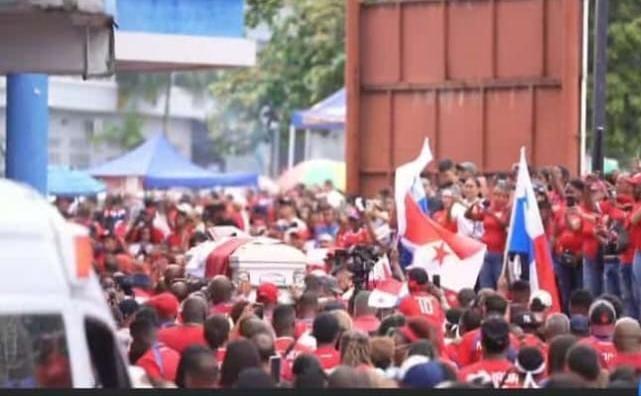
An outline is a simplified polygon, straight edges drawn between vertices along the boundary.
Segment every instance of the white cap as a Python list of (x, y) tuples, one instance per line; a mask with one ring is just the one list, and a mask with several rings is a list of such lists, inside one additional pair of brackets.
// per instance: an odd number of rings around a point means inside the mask
[(539, 289), (531, 295), (529, 303), (530, 307), (536, 298), (537, 299), (540, 300), (539, 301), (544, 307), (549, 308), (552, 306), (552, 298), (550, 294), (545, 290), (541, 289)]

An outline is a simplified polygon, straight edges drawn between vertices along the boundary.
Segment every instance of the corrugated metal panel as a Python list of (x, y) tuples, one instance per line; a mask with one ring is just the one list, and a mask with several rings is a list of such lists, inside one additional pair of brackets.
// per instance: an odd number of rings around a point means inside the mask
[(519, 147), (526, 144), (530, 158), (535, 165), (564, 164), (575, 172), (578, 168), (579, 89), (581, 26), (581, 2), (561, 0), (421, 0), (373, 1), (347, 0), (347, 55), (346, 78), (348, 104), (347, 125), (348, 191), (368, 194), (393, 183), (393, 168), (415, 156), (424, 136), (430, 137), (436, 158), (450, 158), (457, 161), (473, 160), (486, 172), (506, 170), (517, 160)]

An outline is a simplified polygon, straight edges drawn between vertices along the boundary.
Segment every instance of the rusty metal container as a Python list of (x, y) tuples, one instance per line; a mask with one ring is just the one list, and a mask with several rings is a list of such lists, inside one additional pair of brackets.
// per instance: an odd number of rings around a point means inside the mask
[(526, 145), (530, 162), (536, 166), (563, 164), (576, 173), (579, 166), (579, 152), (582, 2), (578, 0), (412, 0), (380, 1), (347, 0), (346, 80), (347, 94), (347, 188), (350, 193), (370, 194), (392, 185), (395, 167), (417, 155), (423, 138), (429, 136), (435, 159), (449, 158), (456, 161), (472, 160), (485, 172), (506, 171), (517, 161), (520, 146)]

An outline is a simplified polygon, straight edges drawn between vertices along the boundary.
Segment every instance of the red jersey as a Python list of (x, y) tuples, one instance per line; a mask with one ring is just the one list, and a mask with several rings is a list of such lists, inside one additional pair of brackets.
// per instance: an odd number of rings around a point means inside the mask
[(177, 369), (180, 358), (180, 354), (174, 350), (166, 346), (161, 343), (157, 343), (144, 354), (135, 364), (140, 367), (143, 368), (148, 376), (153, 379), (163, 379), (168, 381), (175, 382)]
[(230, 302), (225, 302), (214, 305), (210, 310), (210, 315), (218, 314), (229, 315), (233, 306), (234, 305)]
[(520, 340), (519, 349), (525, 347), (533, 347), (540, 350), (545, 360), (547, 360), (549, 346), (537, 336), (533, 334), (528, 334), (523, 335)]
[(341, 361), (340, 353), (332, 346), (324, 345), (317, 348), (314, 352), (315, 355), (319, 360), (323, 369), (327, 371), (331, 370), (340, 365)]
[(627, 366), (633, 368), (637, 373), (641, 372), (641, 352), (634, 353), (623, 353), (619, 352), (609, 361), (609, 369), (612, 371), (619, 367), (623, 366)]
[[(458, 360), (456, 363), (461, 367), (462, 367), (472, 364), (481, 360), (482, 358), (481, 331), (477, 328), (464, 334), (460, 343), (459, 344), (455, 355)], [(519, 340), (510, 332), (510, 346), (508, 350), (508, 356), (510, 359), (515, 358), (519, 348)]]
[(179, 353), (181, 353), (188, 347), (192, 345), (199, 345), (208, 346), (204, 337), (204, 330), (202, 325), (179, 325), (176, 326), (160, 329), (158, 333), (158, 340)]
[(470, 382), (477, 378), (483, 378), (483, 382), (492, 382), (494, 388), (520, 388), (520, 382), (519, 376), (511, 362), (506, 359), (492, 360), (484, 359), (476, 363), (461, 368), (458, 374), (460, 381), (466, 382)]
[(433, 323), (445, 323), (445, 314), (438, 299), (434, 296), (426, 292), (420, 291), (418, 292), (413, 292), (402, 300), (399, 305), (399, 309), (404, 315), (409, 316), (421, 315), (425, 316)]
[(494, 212), (494, 215), (490, 215), (486, 213), (482, 214), (482, 220), (484, 228), (484, 232), (481, 241), (487, 245), (488, 252), (504, 254), (507, 235), (505, 226), (500, 223), (495, 216), (502, 218), (507, 218), (507, 215), (505, 211)]
[(600, 362), (602, 368), (609, 368), (612, 361), (617, 354), (616, 349), (611, 341), (602, 341), (597, 338), (593, 337), (589, 337), (579, 340), (579, 343), (590, 346), (598, 353)]
[[(282, 357), (281, 374), (281, 378), (287, 381), (291, 381), (293, 377), (292, 369), (294, 360), (301, 354), (306, 353), (311, 354), (315, 353), (310, 348), (298, 343), (291, 337), (279, 337), (274, 340), (275, 352)], [(285, 353), (289, 350), (289, 353), (285, 357)]]
[(346, 231), (337, 235), (336, 246), (340, 248), (348, 248), (352, 246), (359, 245), (368, 244), (371, 242), (369, 233), (366, 228), (361, 228), (355, 232), (351, 230)]

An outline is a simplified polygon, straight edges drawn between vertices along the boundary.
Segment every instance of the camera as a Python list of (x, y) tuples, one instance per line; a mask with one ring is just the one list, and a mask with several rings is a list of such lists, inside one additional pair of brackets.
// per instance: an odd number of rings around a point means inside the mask
[(378, 247), (366, 245), (356, 245), (347, 250), (347, 269), (353, 274), (352, 279), (356, 290), (366, 290), (368, 285), (369, 275), (372, 269), (378, 260), (382, 253)]

